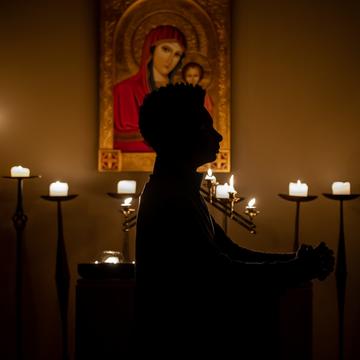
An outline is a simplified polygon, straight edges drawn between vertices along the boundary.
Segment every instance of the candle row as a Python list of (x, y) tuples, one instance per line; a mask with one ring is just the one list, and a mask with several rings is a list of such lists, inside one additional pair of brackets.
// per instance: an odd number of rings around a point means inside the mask
[[(299, 179), (297, 182), (290, 182), (289, 185), (289, 195), (292, 196), (300, 196), (304, 197), (308, 196), (308, 186), (306, 183), (302, 183)], [(343, 182), (337, 181), (332, 183), (332, 193), (335, 195), (350, 195), (351, 193), (351, 189), (350, 182)]]
[[(49, 189), (49, 196), (68, 196), (69, 187), (68, 183), (57, 181), (50, 184)], [(136, 181), (132, 180), (120, 180), (117, 184), (117, 192), (120, 194), (136, 194)], [(10, 169), (10, 173), (11, 177), (19, 177), (17, 178), (26, 177), (30, 177), (30, 169), (24, 167), (20, 166), (14, 166)]]

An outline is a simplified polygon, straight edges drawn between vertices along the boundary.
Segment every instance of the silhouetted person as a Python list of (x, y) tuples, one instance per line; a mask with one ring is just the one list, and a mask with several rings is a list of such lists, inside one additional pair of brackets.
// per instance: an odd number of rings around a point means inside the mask
[[(212, 119), (204, 105), (205, 91), (199, 86), (177, 84), (160, 88), (146, 96), (140, 110), (139, 123), (141, 134), (157, 154), (153, 172), (141, 195), (137, 221), (136, 254), (136, 311), (138, 336), (135, 347), (160, 359), (191, 358), (199, 354), (198, 359), (204, 359), (211, 355), (219, 355), (218, 359), (228, 359), (233, 351), (238, 359), (256, 359), (259, 354), (272, 354), (266, 347), (272, 345), (253, 339), (262, 332), (262, 321), (268, 321), (271, 317), (263, 319), (262, 307), (267, 306), (269, 292), (302, 283), (312, 279), (324, 279), (333, 270), (334, 256), (324, 243), (315, 248), (303, 245), (297, 253), (272, 254), (254, 251), (238, 246), (224, 232), (211, 216), (199, 190), (203, 176), (195, 170), (200, 166), (215, 160), (222, 137), (214, 128)], [(259, 307), (259, 313), (253, 312), (255, 298)], [(249, 350), (254, 354), (250, 357), (240, 357)]]

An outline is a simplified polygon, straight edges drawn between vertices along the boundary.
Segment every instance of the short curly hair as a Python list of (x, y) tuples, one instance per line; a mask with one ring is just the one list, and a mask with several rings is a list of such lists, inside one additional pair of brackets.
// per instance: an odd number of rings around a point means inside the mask
[(201, 116), (198, 114), (205, 109), (204, 106), (205, 90), (199, 85), (194, 86), (189, 84), (178, 83), (176, 84), (170, 84), (165, 87), (161, 87), (145, 96), (143, 103), (140, 108), (139, 117), (139, 125), (140, 131), (146, 143), (158, 153), (164, 149), (169, 150), (175, 145), (181, 143), (186, 143), (187, 139), (201, 127)]

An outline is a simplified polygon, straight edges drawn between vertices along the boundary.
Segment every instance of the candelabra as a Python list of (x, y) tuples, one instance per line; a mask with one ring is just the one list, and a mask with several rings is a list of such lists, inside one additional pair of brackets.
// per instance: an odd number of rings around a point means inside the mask
[(209, 180), (206, 179), (207, 187), (200, 187), (200, 192), (204, 195), (204, 199), (209, 203), (215, 208), (224, 214), (224, 230), (227, 234), (227, 219), (229, 218), (233, 220), (253, 234), (257, 233), (255, 231), (256, 226), (253, 221), (254, 217), (260, 212), (252, 205), (247, 207), (245, 211), (246, 217), (235, 210), (235, 204), (245, 199), (243, 197), (239, 197), (235, 191), (229, 191), (229, 198), (225, 199), (220, 199), (216, 198), (216, 183), (209, 184)]
[(288, 201), (295, 202), (296, 202), (295, 224), (294, 239), (293, 247), (293, 251), (297, 251), (299, 247), (299, 229), (300, 209), (300, 203), (303, 202), (308, 202), (313, 200), (317, 198), (317, 196), (313, 195), (301, 196), (297, 196), (285, 194), (278, 194), (280, 197)]
[(120, 210), (123, 216), (124, 220), (122, 224), (122, 230), (124, 234), (123, 240), (122, 253), (124, 257), (124, 262), (128, 263), (132, 261), (130, 255), (129, 245), (130, 241), (130, 230), (136, 223), (136, 215), (134, 214), (136, 210), (132, 206), (132, 200), (133, 200), (132, 196), (139, 197), (135, 194), (126, 194), (109, 192), (108, 195), (111, 197), (122, 200)]
[(16, 310), (16, 359), (20, 360), (23, 358), (22, 335), (22, 305), (21, 301), (22, 297), (22, 252), (23, 234), (28, 218), (23, 209), (23, 181), (29, 179), (38, 178), (41, 176), (34, 176), (19, 177), (7, 176), (3, 176), (3, 178), (17, 180), (17, 203), (15, 212), (12, 218), (13, 223), (16, 231), (16, 282), (15, 286)]
[(336, 280), (337, 291), (338, 307), (339, 331), (339, 359), (342, 360), (344, 359), (344, 318), (345, 306), (346, 284), (347, 275), (346, 254), (344, 228), (343, 201), (352, 200), (358, 198), (360, 194), (344, 194), (339, 195), (335, 194), (323, 193), (323, 197), (324, 196), (329, 199), (339, 201), (340, 209), (339, 232), (338, 246), (337, 250), (335, 274)]
[(68, 300), (69, 294), (70, 272), (68, 262), (66, 249), (63, 232), (63, 222), (61, 206), (61, 202), (71, 200), (77, 197), (79, 195), (51, 196), (43, 195), (42, 198), (48, 201), (57, 202), (57, 242), (56, 265), (55, 275), (59, 305), (62, 328), (62, 346), (63, 344), (62, 360), (69, 360), (68, 341)]

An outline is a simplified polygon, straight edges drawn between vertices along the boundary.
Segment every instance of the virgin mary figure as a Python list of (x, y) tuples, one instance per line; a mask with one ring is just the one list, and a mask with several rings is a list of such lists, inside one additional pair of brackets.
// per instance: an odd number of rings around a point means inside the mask
[(139, 71), (134, 75), (116, 84), (113, 89), (113, 94), (114, 104), (113, 108), (114, 114), (114, 149), (118, 149), (124, 152), (151, 152), (153, 151), (144, 141), (139, 131), (138, 120), (139, 109), (146, 94), (160, 87), (171, 83), (174, 75), (180, 67), (186, 51), (186, 39), (183, 33), (176, 27), (169, 25), (161, 25), (152, 29), (147, 35), (144, 41)]

